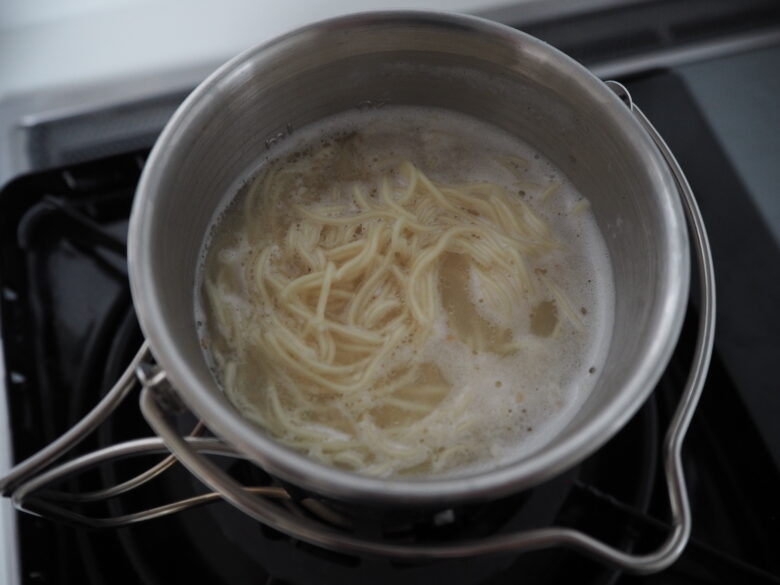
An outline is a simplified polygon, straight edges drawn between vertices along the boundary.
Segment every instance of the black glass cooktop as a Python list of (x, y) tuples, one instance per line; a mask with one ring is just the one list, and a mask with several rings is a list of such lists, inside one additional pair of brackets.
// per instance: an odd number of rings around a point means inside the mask
[[(427, 583), (437, 580), (454, 584), (564, 583), (780, 583), (780, 430), (776, 424), (780, 394), (771, 395), (780, 328), (780, 248), (762, 208), (756, 204), (687, 84), (687, 73), (660, 71), (623, 81), (677, 155), (695, 191), (709, 232), (715, 260), (719, 300), (716, 351), (704, 395), (683, 450), (694, 520), (693, 537), (681, 559), (664, 573), (643, 577), (625, 575), (563, 550), (550, 550), (521, 555), (414, 564), (334, 554), (294, 540), (249, 520), (226, 504), (219, 503), (128, 528), (92, 532), (20, 514), (18, 518), (23, 583), (194, 583), (271, 584)], [(0, 273), (3, 352), (15, 458), (19, 461), (55, 438), (87, 411), (116, 379), (142, 342), (128, 289), (125, 250), (127, 221), (145, 150), (19, 178), (0, 192)], [(470, 537), (553, 523), (581, 528), (629, 551), (650, 551), (668, 532), (668, 508), (659, 455), (661, 441), (685, 379), (695, 334), (697, 308), (694, 301), (673, 359), (655, 393), (633, 420), (601, 451), (567, 473), (529, 491), (493, 503), (400, 519), (366, 518), (363, 530), (414, 543)], [(84, 509), (99, 516), (125, 513), (204, 491), (184, 470), (175, 467), (135, 494)], [(78, 449), (82, 451), (150, 433), (132, 399)], [(92, 489), (129, 476), (155, 461), (149, 459), (106, 466), (60, 487), (67, 490)], [(262, 472), (238, 462), (229, 468), (235, 476), (266, 482)]]

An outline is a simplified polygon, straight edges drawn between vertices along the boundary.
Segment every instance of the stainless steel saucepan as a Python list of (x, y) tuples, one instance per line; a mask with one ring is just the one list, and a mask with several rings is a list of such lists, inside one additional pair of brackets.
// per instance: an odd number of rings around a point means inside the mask
[[(672, 174), (645, 131), (612, 90), (579, 65), (543, 42), (505, 27), (466, 17), (415, 14), (356, 16), (307, 27), (237, 57), (202, 84), (178, 110), (153, 149), (143, 173), (132, 212), (129, 240), (130, 275), (134, 304), (152, 352), (180, 397), (212, 430), (272, 474), (314, 492), (338, 498), (398, 504), (424, 504), (492, 498), (533, 485), (574, 464), (593, 452), (627, 422), (653, 389), (675, 345), (688, 297), (689, 255), (685, 221)], [(318, 463), (275, 442), (234, 408), (215, 382), (202, 353), (193, 312), (196, 274), (202, 242), (219, 203), (274, 144), (295, 139), (295, 130), (326, 116), (370, 104), (431, 105), (463, 112), (516, 134), (552, 160), (590, 201), (609, 249), (615, 279), (616, 313), (611, 348), (594, 390), (571, 422), (551, 442), (520, 460), (497, 469), (451, 479), (381, 479), (354, 474)]]

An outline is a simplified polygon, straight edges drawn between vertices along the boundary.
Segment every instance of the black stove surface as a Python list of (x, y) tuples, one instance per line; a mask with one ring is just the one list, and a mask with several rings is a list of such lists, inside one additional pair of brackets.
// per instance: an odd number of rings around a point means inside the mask
[[(222, 502), (140, 525), (109, 531), (89, 531), (19, 514), (23, 583), (160, 583), (181, 582), (243, 584), (428, 583), (435, 579), (457, 584), (560, 583), (780, 583), (780, 472), (770, 452), (780, 446), (778, 430), (769, 438), (745, 403), (755, 386), (773, 379), (771, 349), (777, 345), (780, 295), (780, 250), (683, 82), (674, 73), (662, 71), (626, 81), (636, 101), (656, 125), (682, 163), (701, 207), (714, 251), (720, 304), (716, 351), (705, 392), (684, 447), (684, 462), (694, 519), (692, 539), (680, 560), (667, 571), (648, 577), (627, 576), (561, 549), (520, 555), (413, 564), (335, 554), (293, 540), (247, 518)], [(20, 461), (59, 435), (89, 409), (117, 378), (142, 341), (129, 294), (125, 256), (127, 221), (145, 151), (19, 178), (0, 192), (0, 261), (2, 333), (15, 459)], [(695, 294), (679, 345), (663, 378), (649, 402), (608, 445), (574, 469), (532, 490), (495, 502), (382, 525), (386, 536), (406, 542), (431, 542), (553, 524), (578, 527), (624, 549), (642, 553), (658, 545), (669, 530), (667, 500), (660, 459), (660, 443), (688, 371), (696, 324)], [(203, 491), (196, 480), (176, 466), (137, 493), (86, 509), (97, 516), (126, 513)], [(150, 433), (132, 399), (78, 449), (84, 451)], [(730, 337), (747, 329), (765, 343), (752, 380), (733, 375)], [(105, 467), (68, 482), (62, 489), (86, 490), (128, 477), (156, 460), (149, 458)], [(237, 478), (268, 481), (257, 469), (238, 462), (229, 468)], [(373, 521), (364, 529), (378, 531)]]

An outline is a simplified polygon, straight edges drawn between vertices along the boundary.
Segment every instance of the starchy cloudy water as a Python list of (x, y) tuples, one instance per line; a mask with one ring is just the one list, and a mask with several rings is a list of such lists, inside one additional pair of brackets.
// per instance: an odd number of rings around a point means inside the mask
[[(607, 351), (612, 328), (614, 289), (607, 249), (587, 201), (555, 166), (526, 144), (496, 128), (460, 114), (434, 109), (387, 107), (380, 110), (339, 115), (297, 132), (249, 174), (250, 180), (227, 197), (204, 245), (195, 310), (204, 349), (220, 385), (242, 412), (283, 443), (331, 465), (373, 475), (458, 475), (491, 468), (526, 455), (550, 440), (569, 421), (594, 386)], [(434, 314), (428, 326), (407, 307), (415, 287), (386, 290), (393, 279), (383, 280), (355, 318), (349, 286), (358, 287), (392, 255), (386, 248), (355, 282), (348, 281), (346, 263), (369, 245), (360, 238), (376, 234), (380, 246), (395, 246), (395, 237), (405, 233), (405, 246), (419, 246), (418, 257), (433, 249), (445, 232), (421, 231), (415, 236), (402, 222), (444, 224), (465, 210), (474, 226), (489, 225), (490, 217), (479, 214), (483, 201), (492, 201), (490, 192), (500, 192), (521, 223), (523, 212), (532, 231), (551, 234), (553, 244), (530, 249), (525, 258), (528, 282), (455, 248), (436, 255)], [(446, 195), (448, 187), (470, 193), (476, 204), (449, 215), (445, 196), (437, 219), (431, 220), (435, 198), (412, 206), (402, 198), (405, 189), (427, 178)], [(358, 381), (364, 348), (376, 331), (386, 348), (363, 388)], [(415, 257), (410, 256), (395, 268), (398, 281), (413, 280)], [(319, 237), (320, 251), (312, 243), (305, 259), (284, 250), (300, 248), (305, 237)], [(284, 192), (269, 206), (263, 202), (263, 190), (281, 184)], [(355, 228), (338, 228), (371, 208), (375, 214)], [(341, 337), (335, 326), (352, 327), (368, 342)], [(506, 231), (495, 237), (497, 255), (516, 234)], [(349, 392), (317, 384), (332, 374)], [(390, 342), (396, 323), (411, 327), (407, 336)], [(284, 303), (310, 299), (311, 317), (303, 318), (305, 304), (288, 308)], [(295, 278), (316, 281), (314, 288), (296, 288)], [(312, 236), (311, 217), (328, 220)], [(412, 377), (395, 389), (393, 383), (412, 371)], [(381, 229), (397, 231), (383, 241)], [(345, 233), (351, 238), (347, 243), (335, 241)], [(486, 237), (471, 233), (474, 242)]]

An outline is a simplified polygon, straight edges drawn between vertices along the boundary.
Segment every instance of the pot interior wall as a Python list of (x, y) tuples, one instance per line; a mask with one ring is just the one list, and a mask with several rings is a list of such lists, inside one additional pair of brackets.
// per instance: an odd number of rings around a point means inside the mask
[[(474, 37), (451, 25), (421, 32), (412, 27), (374, 26), (299, 35), (276, 44), (260, 59), (247, 62), (219, 75), (210, 91), (218, 91), (209, 99), (198, 98), (172, 131), (176, 148), (169, 153), (158, 187), (154, 213), (147, 214), (152, 276), (164, 320), (192, 374), (228, 408), (203, 359), (193, 316), (195, 279), (201, 244), (216, 207), (268, 150), (268, 144), (296, 138), (295, 129), (326, 116), (370, 103), (436, 106), (459, 111), (492, 123), (524, 139), (561, 168), (591, 203), (610, 252), (616, 286), (615, 324), (608, 360), (590, 397), (553, 445), (582, 426), (624, 391), (639, 360), (656, 344), (670, 341), (659, 340), (655, 330), (659, 312), (679, 310), (664, 299), (670, 287), (687, 288), (687, 278), (673, 283), (668, 261), (684, 262), (687, 276), (687, 249), (674, 249), (669, 238), (685, 227), (669, 222), (671, 200), (652, 195), (660, 188), (673, 192), (670, 181), (644, 137), (632, 135), (609, 114), (621, 105), (592, 93), (585, 99), (581, 83), (561, 74), (537, 47), (527, 47), (516, 39)], [(179, 388), (186, 401), (189, 389)]]

